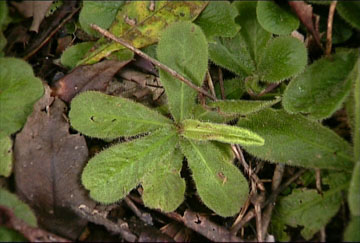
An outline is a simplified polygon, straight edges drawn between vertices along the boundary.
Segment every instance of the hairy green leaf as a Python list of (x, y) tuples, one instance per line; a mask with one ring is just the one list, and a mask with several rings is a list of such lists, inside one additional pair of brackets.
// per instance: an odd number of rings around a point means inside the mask
[(234, 114), (241, 115), (247, 115), (252, 113), (257, 112), (263, 109), (270, 107), (275, 104), (281, 101), (281, 97), (279, 97), (273, 100), (220, 100), (209, 103), (208, 106), (216, 108), (221, 112), (230, 115)]
[(258, 22), (256, 14), (256, 9), (257, 5), (256, 1), (234, 1), (233, 5), (237, 8), (239, 15), (236, 19), (236, 22), (241, 25), (240, 33), (246, 43), (248, 50), (249, 48), (250, 55), (254, 61), (258, 64), (260, 58), (266, 47), (267, 42), (269, 41), (272, 35), (271, 33), (264, 30)]
[(201, 27), (205, 35), (210, 39), (215, 36), (229, 37), (233, 37), (239, 30), (240, 26), (234, 22), (234, 18), (238, 15), (237, 11), (229, 2), (225, 1), (210, 1), (210, 2), (203, 12), (202, 12), (196, 20), (195, 23)]
[(207, 206), (219, 215), (225, 217), (232, 216), (238, 212), (248, 196), (248, 184), (245, 178), (235, 166), (231, 162), (227, 153), (212, 142), (203, 142), (199, 143), (191, 140), (185, 140), (185, 139), (180, 142), (182, 152), (184, 153), (188, 161), (197, 190), (200, 197), (205, 204)]
[[(245, 78), (239, 77), (238, 77), (228, 80), (224, 80), (223, 85), (224, 83), (224, 90), (225, 98), (228, 99), (240, 99), (242, 95), (246, 92), (245, 85), (245, 81), (244, 83)], [(215, 85), (215, 89), (216, 95), (218, 98), (221, 98), (221, 93), (220, 84), (218, 81)]]
[(1, 109), (0, 124), (0, 132), (9, 135), (20, 129), (26, 121), (27, 116), (32, 112), (33, 104), (43, 95), (43, 87), (40, 79), (35, 77), (31, 66), (23, 60), (14, 58), (0, 58), (0, 105)]
[(142, 184), (144, 191), (142, 196), (145, 206), (152, 208), (160, 209), (165, 212), (173, 211), (182, 203), (184, 199), (185, 187), (185, 180), (181, 178), (180, 173), (182, 167), (182, 163), (184, 156), (180, 151), (181, 150), (177, 149), (162, 161), (160, 163), (152, 172), (147, 174), (144, 178)]
[(209, 54), (211, 59), (214, 63), (231, 71), (237, 74), (242, 76), (246, 76), (252, 74), (255, 70), (255, 64), (252, 58), (246, 43), (239, 32), (234, 38), (215, 38), (213, 43), (209, 43)]
[(353, 216), (350, 221), (350, 222), (347, 227), (344, 234), (344, 241), (347, 242), (359, 242), (360, 240), (360, 229), (359, 231), (360, 225), (360, 216)]
[(2, 176), (6, 177), (10, 176), (12, 169), (12, 141), (10, 137), (8, 136), (2, 136), (4, 135), (0, 133), (0, 176)]
[[(157, 42), (159, 37), (160, 32), (172, 23), (180, 21), (194, 20), (206, 6), (208, 2), (204, 1), (133, 1), (127, 1), (118, 13), (115, 20), (110, 28), (110, 32), (117, 36), (122, 38), (129, 43), (137, 48), (141, 48), (153, 44)], [(125, 48), (121, 44), (115, 43), (102, 43), (105, 41), (100, 41), (100, 45), (98, 49), (92, 52), (90, 52), (88, 56), (82, 60), (79, 64), (91, 64), (97, 62), (103, 58), (112, 54), (113, 52), (121, 50)]]
[(258, 74), (261, 80), (269, 82), (278, 82), (291, 77), (298, 74), (303, 71), (307, 63), (307, 51), (303, 43), (299, 40), (295, 38), (288, 36), (282, 36), (271, 40), (266, 47), (262, 55), (258, 68)]
[(236, 118), (238, 116), (234, 115), (229, 115), (221, 113), (209, 107), (203, 107), (203, 105), (199, 104), (197, 104), (194, 108), (192, 114), (193, 114), (193, 118), (198, 120), (201, 121), (208, 122), (221, 123), (228, 122)]
[(113, 146), (98, 154), (89, 161), (82, 174), (82, 183), (86, 189), (90, 190), (90, 196), (95, 200), (104, 203), (112, 203), (123, 198), (134, 188), (141, 183), (144, 176), (149, 173), (153, 173), (154, 170), (163, 163), (164, 159), (168, 159), (170, 154), (172, 154), (178, 140), (175, 131), (163, 129), (151, 133), (144, 137)]
[(348, 1), (342, 2), (342, 1), (337, 4), (336, 9), (340, 16), (343, 18), (355, 28), (359, 30), (360, 30), (360, 20), (359, 16), (360, 8), (360, 2), (355, 1), (351, 2), (352, 1)]
[(354, 154), (354, 159), (358, 161), (360, 160), (360, 91), (359, 93), (360, 87), (360, 59), (358, 58), (353, 71), (354, 77), (353, 76), (354, 83), (353, 88), (354, 86), (353, 94), (354, 100), (353, 104), (354, 121), (353, 123), (354, 127), (352, 132), (353, 134)]
[(14, 215), (18, 218), (22, 220), (29, 225), (33, 227), (37, 227), (37, 220), (34, 213), (33, 212), (29, 206), (23, 202), (15, 195), (0, 187), (0, 205), (7, 207), (13, 211)]
[(168, 127), (172, 126), (172, 121), (161, 115), (157, 112), (146, 107), (140, 104), (124, 98), (107, 95), (99, 92), (91, 91), (84, 92), (74, 98), (71, 103), (71, 108), (69, 116), (72, 127), (88, 136), (107, 139), (116, 138), (122, 136), (131, 136), (155, 130), (159, 128)]
[(286, 8), (282, 5), (276, 3), (272, 0), (270, 1), (258, 1), (257, 6), (257, 18), (261, 26), (266, 30), (272, 33), (279, 35), (288, 35), (299, 27), (299, 21), (297, 17), (291, 12), (290, 8)]
[(348, 183), (348, 178), (345, 174), (337, 173), (333, 173), (324, 178), (323, 179), (324, 183), (329, 185), (330, 189), (324, 192), (323, 195), (319, 194), (315, 189), (294, 189), (291, 195), (280, 198), (274, 210), (273, 220), (279, 223), (279, 222), (294, 227), (301, 226), (305, 227), (301, 230), (301, 234), (306, 240), (310, 240), (313, 236), (318, 231), (329, 222), (332, 217), (336, 214), (340, 207), (342, 202), (342, 191), (347, 189)]
[(350, 212), (353, 216), (360, 216), (360, 159), (356, 164), (354, 168), (350, 185), (348, 195), (348, 200)]
[(182, 122), (181, 135), (186, 138), (201, 141), (205, 141), (210, 140), (228, 143), (234, 144), (251, 145), (256, 145), (260, 146), (264, 144), (264, 139), (255, 133), (247, 129), (244, 129), (239, 127), (222, 124), (211, 123), (207, 122), (202, 122), (195, 120), (188, 119)]
[[(206, 38), (199, 27), (189, 22), (179, 22), (171, 25), (162, 33), (157, 49), (157, 56), (160, 62), (161, 62), (183, 75), (195, 84), (201, 87), (207, 68), (208, 58), (207, 43)], [(191, 88), (182, 82), (173, 77), (163, 70), (160, 70), (160, 79), (166, 91), (170, 110), (176, 122), (178, 122), (190, 117), (195, 104), (195, 100), (197, 93)]]
[(81, 43), (71, 46), (64, 51), (61, 57), (61, 63), (65, 66), (71, 69), (75, 67), (77, 63), (78, 62), (82, 59), (87, 52), (93, 47), (95, 43), (93, 42), (85, 42)]
[(4, 226), (0, 226), (0, 242), (25, 242), (27, 241), (25, 237), (23, 236), (18, 232), (14, 230), (8, 228)]
[(359, 69), (356, 68), (352, 73), (354, 66), (359, 56), (358, 54), (359, 50), (347, 50), (336, 53), (329, 58), (325, 57), (316, 61), (307, 68), (304, 73), (301, 74), (290, 82), (284, 93), (283, 100), (283, 105), (285, 110), (291, 113), (297, 113), (301, 112), (307, 114), (316, 119), (321, 119), (329, 117), (337, 110), (340, 108), (343, 102), (350, 92), (354, 79), (359, 76)]
[(98, 31), (93, 30), (90, 26), (90, 24), (95, 24), (105, 29), (109, 28), (113, 22), (119, 9), (124, 3), (126, 1), (84, 1), (79, 17), (80, 24), (84, 31), (91, 35), (98, 36), (99, 38), (100, 34), (96, 32)]
[(251, 114), (243, 119), (239, 119), (238, 124), (241, 127), (246, 128), (258, 134), (265, 139), (265, 145), (260, 147), (250, 146), (244, 146), (245, 150), (251, 154), (262, 159), (274, 162), (313, 168), (323, 168), (339, 170), (352, 170), (354, 163), (352, 156), (352, 148), (347, 142), (336, 134), (330, 129), (323, 126), (317, 122), (311, 121), (300, 115), (291, 115), (282, 110), (275, 110), (269, 108), (259, 112)]

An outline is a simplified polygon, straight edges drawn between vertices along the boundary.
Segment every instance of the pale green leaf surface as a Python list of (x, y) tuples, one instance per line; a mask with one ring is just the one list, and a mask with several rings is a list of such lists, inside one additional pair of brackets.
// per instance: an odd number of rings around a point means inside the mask
[(215, 36), (229, 37), (233, 37), (239, 30), (240, 26), (233, 21), (238, 14), (236, 9), (227, 1), (211, 1), (208, 5), (195, 21), (195, 25), (196, 24), (201, 27), (205, 35), (210, 39)]
[(248, 195), (248, 184), (246, 180), (239, 170), (231, 163), (232, 161), (228, 159), (228, 155), (213, 142), (202, 142), (200, 143), (190, 140), (183, 139), (180, 143), (182, 152), (184, 153), (187, 159), (199, 195), (204, 204), (219, 215), (225, 217), (232, 216), (238, 212), (243, 204), (246, 200)]
[(328, 58), (324, 57), (316, 61), (308, 67), (305, 71), (290, 82), (284, 93), (283, 100), (283, 105), (285, 110), (291, 113), (302, 113), (309, 114), (312, 118), (319, 119), (330, 117), (334, 112), (340, 108), (345, 99), (348, 95), (351, 89), (354, 79), (359, 78), (359, 69), (354, 69), (354, 65), (358, 58), (358, 50), (349, 50), (345, 51), (339, 52)]
[(261, 80), (268, 82), (279, 82), (296, 75), (303, 71), (307, 63), (307, 51), (304, 44), (299, 40), (293, 37), (287, 36), (280, 36), (282, 37), (275, 38), (269, 41), (263, 53), (258, 66), (258, 74)]
[(360, 2), (356, 1), (341, 1), (337, 3), (336, 9), (337, 11), (342, 18), (343, 18), (355, 28), (359, 30), (360, 30), (360, 14), (359, 16), (360, 10)]
[[(240, 77), (236, 77), (236, 78), (224, 80), (223, 84), (224, 86), (224, 90), (225, 98), (228, 99), (240, 99), (242, 95), (246, 92), (245, 85), (245, 78)], [(217, 98), (221, 98), (221, 93), (220, 84), (218, 81), (214, 86)]]
[(299, 27), (299, 21), (295, 14), (291, 12), (290, 8), (285, 8), (276, 3), (272, 0), (270, 1), (258, 1), (257, 6), (257, 17), (258, 21), (263, 28), (268, 31), (275, 34), (280, 35), (288, 35)]
[[(181, 74), (198, 86), (201, 86), (207, 69), (208, 59), (207, 43), (206, 38), (200, 28), (190, 22), (178, 22), (169, 26), (161, 35), (161, 39), (158, 44), (157, 51), (157, 56), (159, 61)], [(160, 79), (165, 89), (167, 95), (169, 107), (174, 119), (178, 122), (190, 117), (192, 111), (195, 105), (195, 100), (197, 93), (191, 88), (184, 83), (173, 77), (164, 71), (160, 69)]]
[[(172, 23), (180, 21), (194, 20), (209, 3), (205, 1), (146, 1), (127, 1), (118, 13), (115, 20), (110, 28), (110, 32), (114, 34), (115, 36), (120, 37), (132, 45), (137, 48), (142, 48), (148, 46), (157, 42), (160, 34), (166, 27)], [(79, 64), (91, 64), (97, 62), (103, 58), (109, 56), (114, 52), (124, 49), (125, 47), (118, 43), (107, 43), (103, 44), (102, 40), (98, 49), (88, 54)]]
[(360, 240), (360, 216), (353, 216), (350, 221), (344, 233), (344, 241), (347, 242), (359, 242)]
[(250, 114), (245, 118), (240, 118), (238, 122), (238, 126), (249, 129), (263, 137), (265, 141), (265, 145), (260, 147), (256, 146), (244, 146), (245, 150), (251, 154), (264, 160), (276, 163), (284, 163), (289, 165), (293, 165), (314, 168), (323, 168), (339, 170), (352, 170), (354, 163), (352, 156), (352, 147), (344, 139), (340, 137), (331, 130), (323, 126), (317, 122), (311, 121), (300, 115), (291, 115), (282, 110), (276, 110), (268, 108), (257, 113)]
[(90, 27), (90, 24), (95, 24), (105, 29), (109, 28), (113, 22), (119, 9), (124, 3), (124, 1), (84, 1), (79, 17), (80, 24), (84, 31), (91, 35), (98, 36), (99, 38), (100, 34), (96, 31)]
[(113, 203), (123, 198), (134, 188), (141, 183), (144, 176), (149, 173), (152, 173), (164, 160), (169, 158), (169, 156), (174, 150), (178, 140), (175, 131), (165, 129), (161, 129), (151, 133), (144, 137), (127, 142), (115, 145), (101, 152), (91, 159), (86, 166), (82, 174), (82, 183), (86, 189), (90, 190), (90, 196), (95, 200), (104, 203)]
[(172, 126), (172, 121), (155, 111), (148, 108), (143, 105), (121, 97), (116, 97), (93, 91), (87, 91), (89, 92), (84, 92), (74, 98), (71, 103), (71, 108), (69, 116), (72, 127), (84, 134), (88, 136), (100, 138), (116, 138), (122, 136), (132, 136), (143, 133), (152, 131), (161, 128)]
[(360, 159), (356, 164), (353, 171), (352, 178), (350, 184), (348, 195), (348, 200), (350, 212), (352, 216), (360, 216)]
[(0, 226), (0, 242), (24, 242), (28, 241), (18, 232), (14, 230), (8, 228), (4, 226)]
[(0, 58), (0, 108), (1, 112), (0, 121), (0, 132), (9, 135), (20, 129), (26, 121), (27, 116), (32, 112), (33, 104), (43, 95), (43, 87), (40, 79), (35, 77), (31, 66), (23, 60), (14, 58)]
[(180, 173), (182, 166), (182, 162), (184, 157), (180, 150), (176, 149), (175, 151), (158, 164), (158, 165), (152, 172), (147, 174), (144, 178), (142, 184), (144, 191), (142, 196), (145, 206), (152, 208), (160, 209), (165, 212), (169, 212), (173, 211), (183, 202), (186, 184), (184, 179), (180, 177)]
[(222, 124), (219, 124), (207, 122), (200, 122), (202, 121), (188, 119), (182, 122), (182, 128), (181, 135), (186, 138), (199, 141), (206, 141), (210, 140), (233, 144), (252, 145), (262, 146), (264, 143), (264, 139), (255, 133), (247, 129), (239, 127)]
[(10, 137), (8, 136), (2, 136), (2, 134), (0, 134), (0, 176), (2, 176), (6, 177), (10, 176), (12, 169), (12, 141)]
[(29, 206), (23, 202), (15, 195), (0, 187), (0, 205), (7, 207), (13, 211), (14, 215), (18, 218), (22, 220), (29, 225), (33, 227), (37, 227), (37, 220), (34, 213), (33, 212)]
[(236, 23), (238, 23), (241, 27), (240, 34), (243, 38), (246, 43), (248, 50), (249, 48), (250, 55), (254, 61), (258, 64), (260, 58), (266, 47), (268, 41), (271, 39), (272, 35), (271, 33), (264, 30), (258, 22), (256, 14), (257, 1), (234, 1), (232, 5), (237, 8), (239, 15), (236, 19)]
[(231, 115), (233, 114), (242, 115), (247, 115), (264, 109), (270, 107), (275, 104), (281, 101), (281, 97), (279, 97), (273, 100), (220, 100), (209, 103), (208, 106), (219, 109), (220, 112)]
[(215, 38), (213, 42), (209, 43), (209, 52), (210, 58), (214, 63), (235, 73), (242, 76), (246, 76), (252, 74), (255, 70), (255, 64), (252, 58), (247, 45), (243, 37), (238, 33), (232, 38)]
[(318, 231), (329, 222), (332, 217), (338, 212), (342, 202), (342, 191), (347, 189), (348, 183), (348, 177), (344, 174), (338, 173), (328, 174), (328, 177), (324, 178), (324, 183), (329, 185), (330, 189), (324, 192), (323, 195), (319, 194), (315, 189), (294, 189), (290, 195), (280, 198), (274, 210), (273, 220), (294, 227), (301, 226), (305, 227), (301, 230), (301, 234), (306, 240), (310, 240), (313, 236)]
[(71, 46), (65, 50), (61, 56), (61, 63), (65, 66), (71, 69), (75, 67), (77, 63), (78, 62), (82, 59), (87, 52), (93, 47), (95, 43), (93, 42), (84, 42)]

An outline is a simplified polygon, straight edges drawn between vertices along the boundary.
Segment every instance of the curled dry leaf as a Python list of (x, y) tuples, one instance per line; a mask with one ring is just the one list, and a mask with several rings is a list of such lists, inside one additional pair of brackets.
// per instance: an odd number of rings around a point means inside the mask
[(53, 88), (53, 94), (56, 95), (63, 100), (69, 103), (75, 95), (83, 91), (92, 90), (104, 91), (112, 77), (123, 67), (131, 60), (120, 62), (112, 60), (105, 60), (105, 61), (92, 65), (86, 65), (80, 66), (76, 68), (71, 72), (62, 78), (57, 82)]
[(85, 203), (93, 206), (93, 202), (86, 196), (85, 190), (81, 187), (80, 180), (80, 174), (85, 163), (88, 157), (88, 150), (84, 137), (78, 134), (69, 134), (69, 125), (65, 118), (66, 105), (60, 100), (56, 98), (50, 97), (50, 89), (47, 88), (45, 96), (34, 105), (34, 111), (29, 117), (22, 131), (16, 136), (14, 152), (15, 164), (15, 175), (16, 189), (20, 197), (34, 209), (40, 225), (49, 230), (65, 236), (74, 240), (80, 234), (87, 221), (80, 218), (70, 209), (71, 206)]
[(29, 1), (15, 2), (13, 1), (12, 3), (24, 17), (33, 17), (32, 26), (31, 24), (30, 30), (33, 31), (38, 32), (40, 24), (45, 17), (45, 16), (49, 9), (53, 1)]
[(322, 47), (320, 40), (320, 35), (317, 27), (318, 23), (316, 23), (316, 17), (313, 13), (313, 9), (311, 5), (306, 3), (303, 1), (288, 1), (289, 5), (299, 18), (300, 20), (305, 26), (310, 33), (311, 33), (315, 40), (316, 44), (320, 47)]
[(184, 224), (188, 227), (204, 236), (210, 240), (216, 242), (243, 242), (243, 240), (233, 235), (224, 227), (216, 224), (211, 221), (206, 217), (198, 214), (189, 210), (186, 210), (183, 217), (184, 221)]

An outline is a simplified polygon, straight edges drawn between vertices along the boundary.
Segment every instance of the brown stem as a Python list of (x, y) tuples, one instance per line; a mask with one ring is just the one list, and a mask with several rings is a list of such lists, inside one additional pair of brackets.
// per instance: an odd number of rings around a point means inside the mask
[(333, 19), (336, 6), (337, 2), (338, 1), (332, 1), (330, 5), (328, 18), (327, 27), (327, 33), (326, 46), (325, 55), (328, 56), (330, 55), (332, 47), (332, 35)]
[(224, 99), (225, 99), (225, 92), (224, 88), (223, 75), (221, 68), (217, 69), (219, 70), (218, 75), (219, 73), (219, 82), (220, 86), (221, 98)]
[(119, 38), (114, 35), (106, 30), (94, 24), (90, 24), (91, 28), (92, 28), (100, 33), (104, 36), (122, 45), (132, 51), (138, 55), (151, 62), (151, 63), (167, 72), (171, 75), (184, 83), (195, 90), (212, 99), (213, 100), (217, 100), (217, 98), (210, 94), (208, 92), (201, 88), (197, 86), (180, 74), (178, 73), (174, 70), (154, 59), (125, 41), (125, 40)]
[(208, 85), (212, 95), (215, 96), (216, 96), (216, 95), (212, 79), (209, 71), (207, 71), (207, 79)]

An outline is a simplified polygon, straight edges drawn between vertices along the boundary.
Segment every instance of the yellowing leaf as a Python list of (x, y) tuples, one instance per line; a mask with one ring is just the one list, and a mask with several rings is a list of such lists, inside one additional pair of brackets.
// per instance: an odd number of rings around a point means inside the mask
[[(207, 1), (129, 1), (122, 7), (110, 29), (110, 32), (117, 36), (122, 38), (137, 48), (141, 48), (152, 44), (158, 41), (160, 32), (166, 28), (170, 24), (178, 21), (193, 20), (196, 18), (207, 5)], [(96, 62), (116, 51), (123, 49), (124, 47), (118, 43), (102, 44), (98, 49), (91, 53), (83, 60), (78, 64), (91, 64)]]
[(4, 176), (6, 177), (10, 176), (12, 168), (12, 141), (10, 137), (8, 136), (1, 135), (1, 132), (0, 135), (0, 176)]

